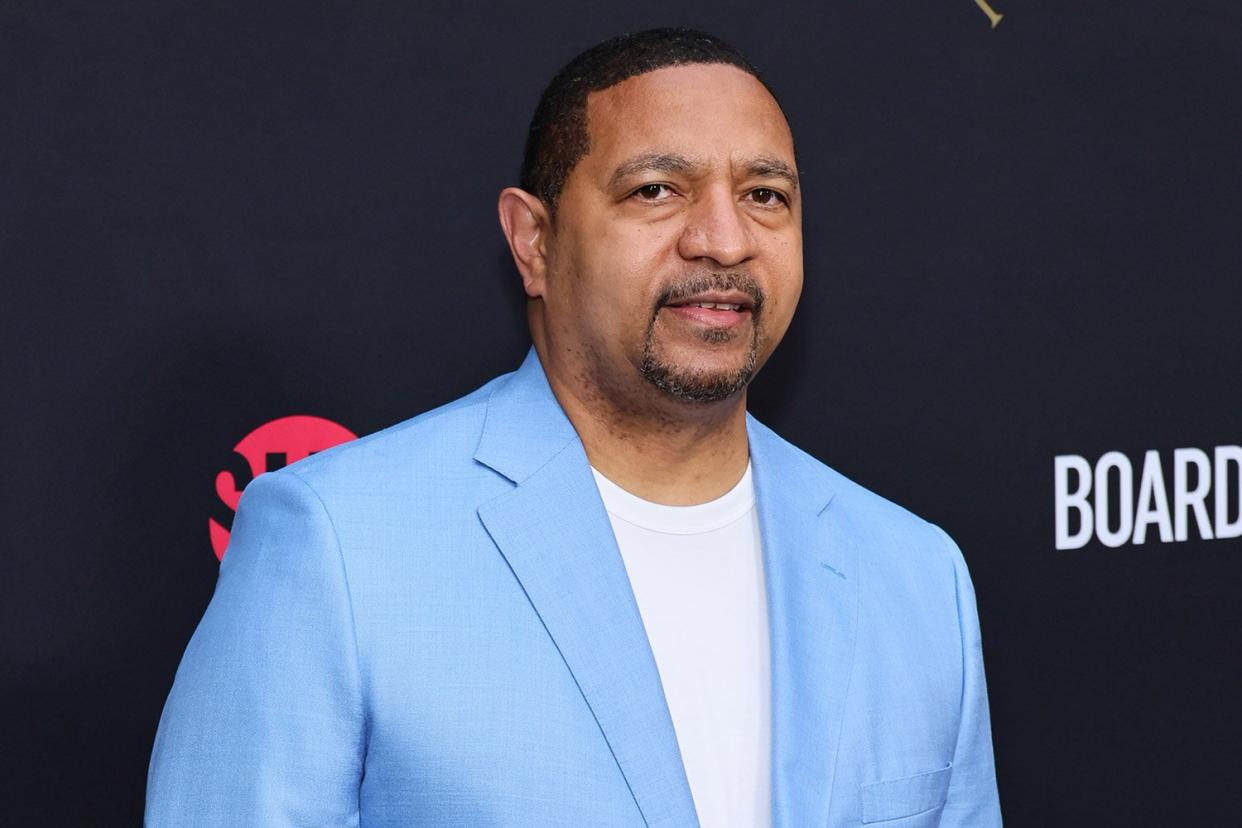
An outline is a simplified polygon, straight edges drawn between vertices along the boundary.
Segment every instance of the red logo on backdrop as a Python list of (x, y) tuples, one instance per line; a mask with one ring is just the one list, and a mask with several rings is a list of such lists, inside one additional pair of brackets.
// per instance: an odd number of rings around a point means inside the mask
[(357, 438), (350, 430), (330, 420), (306, 415), (295, 415), (272, 420), (253, 430), (235, 446), (232, 468), (220, 471), (215, 478), (215, 491), (227, 512), (217, 509), (220, 520), (209, 518), (210, 539), (217, 558), (222, 559), (228, 544), (232, 519), (244, 488), (255, 476), (284, 467), (314, 453)]

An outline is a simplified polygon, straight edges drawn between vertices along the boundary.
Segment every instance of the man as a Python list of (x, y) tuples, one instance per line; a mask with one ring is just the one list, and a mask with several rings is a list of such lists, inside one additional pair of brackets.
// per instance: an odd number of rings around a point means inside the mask
[(896, 820), (903, 826), (1000, 825), (980, 642), (971, 582), (959, 550), (942, 531), (849, 482), (746, 415), (746, 387), (786, 332), (802, 287), (801, 196), (791, 134), (778, 103), (745, 59), (713, 37), (686, 30), (656, 30), (607, 41), (575, 59), (551, 82), (532, 120), (521, 184), (500, 193), (499, 217), (526, 291), (533, 348), (518, 370), (445, 407), (255, 480), (245, 491), (213, 600), (186, 653), (162, 719), (150, 770), (147, 817), (152, 825), (842, 826)]

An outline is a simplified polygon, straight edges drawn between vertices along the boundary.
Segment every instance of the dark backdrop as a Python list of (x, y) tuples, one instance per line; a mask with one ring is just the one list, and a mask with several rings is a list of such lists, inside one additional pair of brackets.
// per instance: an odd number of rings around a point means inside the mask
[(494, 216), (497, 191), (515, 180), (526, 124), (542, 86), (570, 55), (617, 32), (668, 24), (695, 25), (734, 41), (767, 75), (791, 117), (804, 178), (807, 286), (791, 336), (752, 390), (752, 409), (781, 433), (855, 479), (949, 529), (963, 547), (979, 594), (1002, 804), (1010, 825), (1217, 825), (1236, 819), (1240, 740), (1238, 638), (1242, 539), (1157, 543), (1055, 548), (1053, 457), (1122, 451), (1139, 467), (1146, 451), (1158, 450), (1171, 488), (1173, 449), (1242, 443), (1240, 184), (1242, 17), (1235, 2), (993, 0), (1004, 19), (995, 30), (972, 0), (755, 4), (700, 0), (597, 5), (543, 0), (523, 4), (310, 2), (237, 11), (194, 3), (5, 3), (0, 19), (0, 274), (3, 280), (2, 555), (3, 810), (15, 824), (137, 824), (151, 742), (178, 660), (213, 590), (216, 566), (206, 521), (229, 514), (214, 490), (216, 472), (238, 467), (232, 446), (265, 422), (291, 414), (319, 415), (364, 434), (453, 398), (520, 362), (526, 343), (518, 284)]

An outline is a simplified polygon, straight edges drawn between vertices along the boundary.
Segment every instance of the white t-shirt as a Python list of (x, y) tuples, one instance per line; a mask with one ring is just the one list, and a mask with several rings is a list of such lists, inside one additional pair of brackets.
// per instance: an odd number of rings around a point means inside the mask
[(592, 469), (617, 540), (661, 678), (687, 776), (702, 828), (770, 826), (770, 683), (768, 627), (762, 555), (750, 464), (736, 486), (716, 500), (693, 506), (667, 506), (638, 498)]

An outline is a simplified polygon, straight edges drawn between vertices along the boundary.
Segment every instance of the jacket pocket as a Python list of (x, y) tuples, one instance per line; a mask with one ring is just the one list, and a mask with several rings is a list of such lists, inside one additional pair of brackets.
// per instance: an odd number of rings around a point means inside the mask
[(943, 768), (900, 778), (875, 782), (861, 786), (862, 824), (868, 824), (910, 817), (937, 809), (946, 802), (952, 766), (951, 762)]

